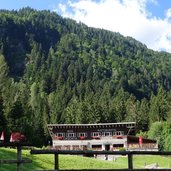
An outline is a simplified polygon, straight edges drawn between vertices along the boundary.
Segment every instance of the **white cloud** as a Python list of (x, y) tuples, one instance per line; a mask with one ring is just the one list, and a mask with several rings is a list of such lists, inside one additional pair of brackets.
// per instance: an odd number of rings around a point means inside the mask
[[(59, 7), (61, 14), (65, 17), (73, 18), (77, 21), (81, 21), (89, 26), (98, 28), (102, 28), (116, 32), (119, 32), (125, 36), (131, 36), (145, 44), (150, 48), (157, 50), (165, 49), (167, 51), (171, 52), (171, 9), (167, 10), (165, 19), (158, 18), (151, 15), (150, 11), (147, 11), (146, 7), (147, 3), (153, 3), (159, 5), (156, 0), (102, 0), (98, 1), (92, 0), (79, 0), (74, 2), (70, 0), (67, 4), (60, 4)], [(73, 11), (67, 10), (69, 7)]]

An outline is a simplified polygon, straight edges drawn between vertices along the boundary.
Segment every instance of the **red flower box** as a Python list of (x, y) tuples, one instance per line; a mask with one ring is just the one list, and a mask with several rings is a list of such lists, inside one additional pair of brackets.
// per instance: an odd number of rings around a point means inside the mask
[(86, 138), (84, 136), (80, 136), (80, 139), (83, 140)]
[(55, 137), (59, 140), (63, 140), (65, 138), (63, 137)]
[(116, 136), (117, 139), (123, 139), (123, 136), (121, 135)]
[(93, 139), (100, 139), (100, 137), (98, 136), (92, 136)]

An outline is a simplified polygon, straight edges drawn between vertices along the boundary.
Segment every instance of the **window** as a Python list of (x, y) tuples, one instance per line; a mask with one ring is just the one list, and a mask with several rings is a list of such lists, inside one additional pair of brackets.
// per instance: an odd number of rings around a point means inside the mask
[(78, 137), (87, 137), (87, 133), (78, 133), (78, 135), (77, 133)]
[(113, 147), (116, 148), (120, 148), (124, 147), (124, 144), (113, 144)]
[(56, 133), (56, 136), (59, 137), (64, 137), (65, 134), (63, 133)]
[(67, 133), (67, 137), (75, 137), (75, 133)]
[(94, 149), (98, 149), (96, 150), (100, 149), (101, 150), (102, 149), (102, 145), (92, 145), (93, 150)]
[(110, 132), (104, 132), (103, 131), (102, 136), (112, 136), (112, 133)]
[(122, 131), (119, 131), (115, 132), (115, 135), (124, 135), (124, 132)]
[(101, 136), (101, 133), (99, 132), (93, 132), (92, 131), (91, 136), (96, 137)]

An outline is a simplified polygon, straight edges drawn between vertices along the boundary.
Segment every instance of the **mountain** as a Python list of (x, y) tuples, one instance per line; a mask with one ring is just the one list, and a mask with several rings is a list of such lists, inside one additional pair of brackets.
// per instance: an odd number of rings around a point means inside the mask
[(156, 121), (162, 121), (169, 120), (171, 111), (170, 108), (171, 90), (171, 54), (164, 52), (157, 52), (149, 49), (143, 44), (130, 37), (125, 37), (118, 33), (115, 33), (101, 29), (90, 28), (83, 24), (70, 19), (63, 18), (55, 13), (48, 11), (37, 11), (28, 7), (17, 11), (0, 10), (0, 15), (0, 114), (0, 130), (13, 131), (20, 131), (25, 133), (30, 141), (34, 143), (38, 146), (47, 142), (49, 137), (46, 126), (47, 123), (88, 123), (111, 122), (136, 121), (138, 125), (138, 130), (148, 130), (150, 124)]

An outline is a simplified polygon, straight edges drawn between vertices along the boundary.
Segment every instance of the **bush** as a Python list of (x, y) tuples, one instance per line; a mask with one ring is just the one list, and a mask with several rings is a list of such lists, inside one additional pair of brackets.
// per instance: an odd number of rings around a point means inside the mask
[(126, 148), (120, 148), (119, 151), (126, 151)]
[(170, 144), (171, 137), (170, 139), (171, 135), (171, 124), (167, 122), (156, 122), (152, 124), (148, 133), (148, 138), (149, 138), (157, 140), (157, 141), (159, 145), (159, 150), (164, 151), (166, 151), (171, 150), (171, 142)]

